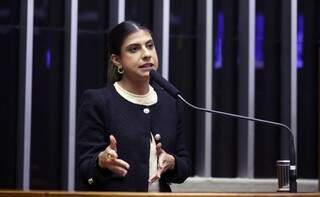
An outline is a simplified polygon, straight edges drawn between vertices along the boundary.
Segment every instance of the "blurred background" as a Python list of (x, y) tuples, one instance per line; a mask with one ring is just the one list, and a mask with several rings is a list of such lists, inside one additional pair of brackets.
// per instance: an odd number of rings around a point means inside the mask
[[(297, 153), (298, 179), (318, 179), (319, 147), (320, 46), (320, 1), (313, 0), (130, 0), (0, 0), (0, 91), (0, 123), (1, 127), (0, 148), (0, 189), (35, 189), (74, 190), (77, 186), (75, 155), (76, 114), (80, 96), (85, 89), (103, 87), (106, 83), (107, 47), (106, 37), (108, 31), (116, 24), (124, 20), (134, 20), (152, 29), (160, 61), (159, 72), (179, 89), (187, 100), (196, 105), (238, 114), (285, 123), (292, 129)], [(256, 179), (276, 177), (276, 160), (288, 158), (288, 137), (285, 131), (278, 127), (200, 113), (186, 107), (184, 115), (185, 132), (193, 164), (191, 176)]]

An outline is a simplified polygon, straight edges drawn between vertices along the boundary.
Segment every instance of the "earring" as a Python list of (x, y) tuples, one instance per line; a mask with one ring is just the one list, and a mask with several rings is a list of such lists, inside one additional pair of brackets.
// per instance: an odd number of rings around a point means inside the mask
[(124, 70), (122, 66), (118, 66), (117, 68), (117, 72), (120, 74), (123, 74), (124, 72)]

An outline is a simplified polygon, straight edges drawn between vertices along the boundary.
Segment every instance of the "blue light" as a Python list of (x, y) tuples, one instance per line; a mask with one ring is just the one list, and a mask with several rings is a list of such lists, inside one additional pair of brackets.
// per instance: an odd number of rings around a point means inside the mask
[(264, 67), (264, 49), (263, 51), (264, 43), (264, 29), (265, 27), (264, 22), (264, 18), (263, 14), (259, 13), (256, 14), (255, 39), (255, 68), (258, 69), (263, 69)]
[(304, 31), (304, 16), (300, 14), (298, 15), (297, 34), (297, 69), (302, 69), (303, 67), (304, 62), (303, 61), (303, 49)]
[(51, 69), (51, 58), (52, 60), (51, 55), (52, 57), (50, 49), (47, 49), (45, 56), (45, 66), (48, 70)]
[(214, 54), (215, 59), (214, 62), (214, 69), (221, 69), (222, 67), (223, 58), (222, 56), (223, 42), (224, 24), (224, 14), (221, 12), (218, 13), (217, 22), (217, 33), (215, 45)]

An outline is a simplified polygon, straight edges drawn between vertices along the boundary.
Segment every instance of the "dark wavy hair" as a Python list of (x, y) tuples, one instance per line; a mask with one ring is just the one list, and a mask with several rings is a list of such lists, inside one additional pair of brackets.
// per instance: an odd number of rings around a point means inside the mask
[(148, 28), (137, 23), (132, 21), (125, 21), (120, 23), (111, 29), (111, 30), (108, 34), (107, 40), (108, 46), (108, 69), (107, 78), (110, 83), (113, 83), (122, 79), (122, 74), (117, 73), (117, 66), (112, 63), (111, 59), (111, 55), (114, 54), (120, 56), (121, 54), (121, 47), (126, 38), (131, 34), (136, 32), (140, 30), (144, 30), (150, 33), (151, 35), (151, 31)]

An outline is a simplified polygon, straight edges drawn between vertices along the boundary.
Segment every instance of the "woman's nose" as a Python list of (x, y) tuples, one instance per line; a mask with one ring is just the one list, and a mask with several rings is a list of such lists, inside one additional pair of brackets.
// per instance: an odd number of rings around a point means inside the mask
[(143, 49), (143, 58), (150, 58), (151, 56), (151, 54), (150, 50), (145, 47)]

